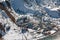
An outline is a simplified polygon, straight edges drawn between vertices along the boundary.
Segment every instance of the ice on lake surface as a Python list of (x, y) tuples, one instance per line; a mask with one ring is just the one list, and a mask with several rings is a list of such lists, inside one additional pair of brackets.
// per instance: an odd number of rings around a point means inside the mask
[[(15, 10), (17, 12), (20, 14), (17, 10), (17, 9), (26, 13), (35, 13), (36, 11), (29, 9), (24, 6), (24, 1), (22, 0), (15, 0), (11, 2), (12, 6)], [(59, 18), (60, 17), (57, 11), (52, 11), (48, 8), (45, 7), (45, 9), (51, 17), (55, 18)], [(38, 1), (40, 0), (36, 0)], [(15, 3), (16, 3), (16, 4), (15, 5)]]

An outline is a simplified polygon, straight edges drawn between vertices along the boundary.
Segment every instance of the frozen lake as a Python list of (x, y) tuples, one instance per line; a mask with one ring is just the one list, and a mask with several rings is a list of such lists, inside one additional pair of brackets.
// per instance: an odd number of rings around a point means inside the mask
[[(36, 11), (29, 9), (27, 9), (24, 5), (24, 1), (22, 0), (15, 0), (11, 2), (12, 6), (16, 12), (20, 14), (21, 11), (25, 14), (28, 13), (32, 13), (32, 14), (36, 12)], [(57, 11), (51, 11), (50, 9), (46, 8), (45, 9), (49, 16), (53, 17), (54, 18), (59, 18), (60, 17)], [(17, 10), (17, 9), (20, 10), (20, 12), (18, 11)]]

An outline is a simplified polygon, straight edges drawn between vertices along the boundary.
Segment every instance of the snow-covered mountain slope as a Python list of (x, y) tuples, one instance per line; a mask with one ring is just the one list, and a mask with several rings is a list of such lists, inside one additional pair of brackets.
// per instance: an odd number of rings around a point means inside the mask
[[(49, 36), (50, 35), (54, 35), (54, 33), (56, 33), (60, 28), (60, 15), (59, 14), (60, 12), (58, 12), (58, 8), (60, 11), (60, 4), (59, 0), (58, 1), (56, 0), (46, 0), (48, 1), (44, 0), (11, 0), (9, 1), (11, 5), (11, 9), (8, 7), (6, 7), (6, 10), (11, 13), (9, 14), (11, 15), (15, 18), (15, 22), (12, 21), (13, 18), (10, 16), (10, 19), (9, 16), (5, 10), (3, 11), (2, 9), (0, 12), (0, 24), (1, 22), (6, 32), (4, 36), (2, 38), (5, 40), (35, 40), (44, 38)], [(56, 6), (55, 4), (56, 2)]]

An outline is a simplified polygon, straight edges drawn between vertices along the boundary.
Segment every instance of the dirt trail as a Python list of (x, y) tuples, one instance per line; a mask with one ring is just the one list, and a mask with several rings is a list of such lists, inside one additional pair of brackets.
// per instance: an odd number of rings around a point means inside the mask
[(7, 7), (3, 7), (0, 3), (0, 9), (4, 10), (10, 19), (15, 23), (15, 19), (6, 8)]

